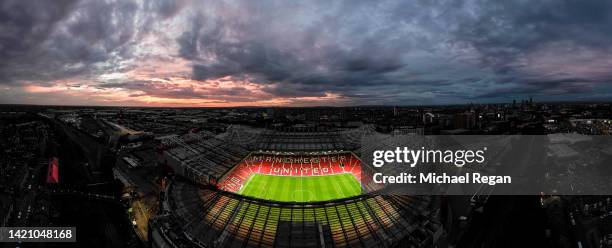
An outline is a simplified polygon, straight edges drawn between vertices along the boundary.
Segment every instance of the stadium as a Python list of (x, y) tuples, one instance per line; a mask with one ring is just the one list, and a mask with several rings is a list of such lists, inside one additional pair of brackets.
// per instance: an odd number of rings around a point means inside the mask
[(378, 193), (382, 186), (371, 181), (373, 168), (360, 160), (361, 138), (375, 132), (372, 126), (349, 129), (317, 130), (305, 129), (273, 130), (234, 125), (227, 128), (227, 132), (217, 135), (205, 131), (179, 136), (170, 136), (160, 139), (160, 160), (174, 175), (164, 187), (160, 213), (149, 223), (149, 239), (153, 247), (403, 247), (433, 247), (442, 233), (438, 202), (430, 196), (383, 195)]

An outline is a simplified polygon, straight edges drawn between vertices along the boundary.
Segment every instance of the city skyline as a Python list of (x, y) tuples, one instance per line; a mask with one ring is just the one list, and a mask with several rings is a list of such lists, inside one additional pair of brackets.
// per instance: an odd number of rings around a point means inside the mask
[(434, 105), (507, 102), (533, 97), (539, 101), (612, 101), (612, 38), (608, 30), (612, 23), (612, 2), (604, 1), (505, 2), (469, 1), (378, 2), (362, 1), (315, 1), (300, 3), (276, 1), (205, 1), (173, 0), (100, 2), (96, 1), (75, 1), (33, 2), (8, 0), (0, 6), (0, 104), (75, 105), (180, 107), (412, 105)]

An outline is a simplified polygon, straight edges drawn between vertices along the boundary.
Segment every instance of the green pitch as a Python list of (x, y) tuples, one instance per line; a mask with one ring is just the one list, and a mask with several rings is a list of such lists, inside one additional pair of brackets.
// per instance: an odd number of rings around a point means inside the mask
[(323, 201), (344, 198), (354, 196), (361, 194), (361, 185), (352, 174), (341, 174), (322, 176), (310, 176), (306, 177), (294, 176), (280, 176), (257, 174), (252, 175), (239, 192), (240, 194), (257, 198), (277, 201), (292, 202), (304, 202)]

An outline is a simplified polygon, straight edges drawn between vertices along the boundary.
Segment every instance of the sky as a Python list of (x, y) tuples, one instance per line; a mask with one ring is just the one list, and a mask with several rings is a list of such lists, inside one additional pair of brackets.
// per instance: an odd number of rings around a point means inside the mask
[(101, 1), (56, 0), (52, 1), (20, 0), (2, 0), (0, 4), (0, 104), (140, 106), (340, 106), (363, 105), (417, 105), (507, 102), (533, 97), (535, 101), (612, 101), (612, 0), (526, 0), (492, 1), (470, 0), (352, 1), (198, 0)]

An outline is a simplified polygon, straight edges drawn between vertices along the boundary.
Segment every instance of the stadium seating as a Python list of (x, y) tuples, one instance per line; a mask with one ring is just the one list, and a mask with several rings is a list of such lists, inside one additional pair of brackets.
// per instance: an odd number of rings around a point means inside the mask
[[(151, 221), (150, 229), (160, 230), (165, 239), (170, 240), (174, 247), (390, 247), (421, 247), (425, 244), (433, 244), (432, 240), (440, 226), (435, 213), (429, 210), (435, 201), (426, 196), (404, 196), (378, 195), (377, 191), (381, 186), (372, 181), (373, 168), (363, 164), (355, 154), (347, 151), (359, 152), (363, 136), (373, 132), (372, 126), (344, 130), (305, 132), (298, 130), (274, 130), (253, 129), (232, 125), (224, 135), (199, 133), (164, 138), (159, 147), (165, 161), (179, 176), (166, 188), (160, 215)], [(253, 174), (288, 176), (311, 176), (332, 175), (350, 172), (360, 183), (366, 194), (322, 202), (284, 202), (256, 199), (236, 194)]]
[[(229, 193), (212, 189), (197, 189), (176, 181), (168, 190), (168, 199), (173, 221), (184, 224), (178, 224), (185, 238), (208, 246), (223, 247), (283, 247), (300, 245), (311, 247), (372, 247), (398, 245), (399, 241), (406, 242), (402, 238), (412, 234), (410, 241), (416, 244), (426, 242), (440, 225), (433, 221), (429, 221), (427, 207), (431, 201), (427, 196), (397, 196), (365, 195), (353, 199), (322, 204), (298, 203), (279, 203), (253, 200)], [(402, 243), (402, 246), (410, 247), (412, 243)]]

